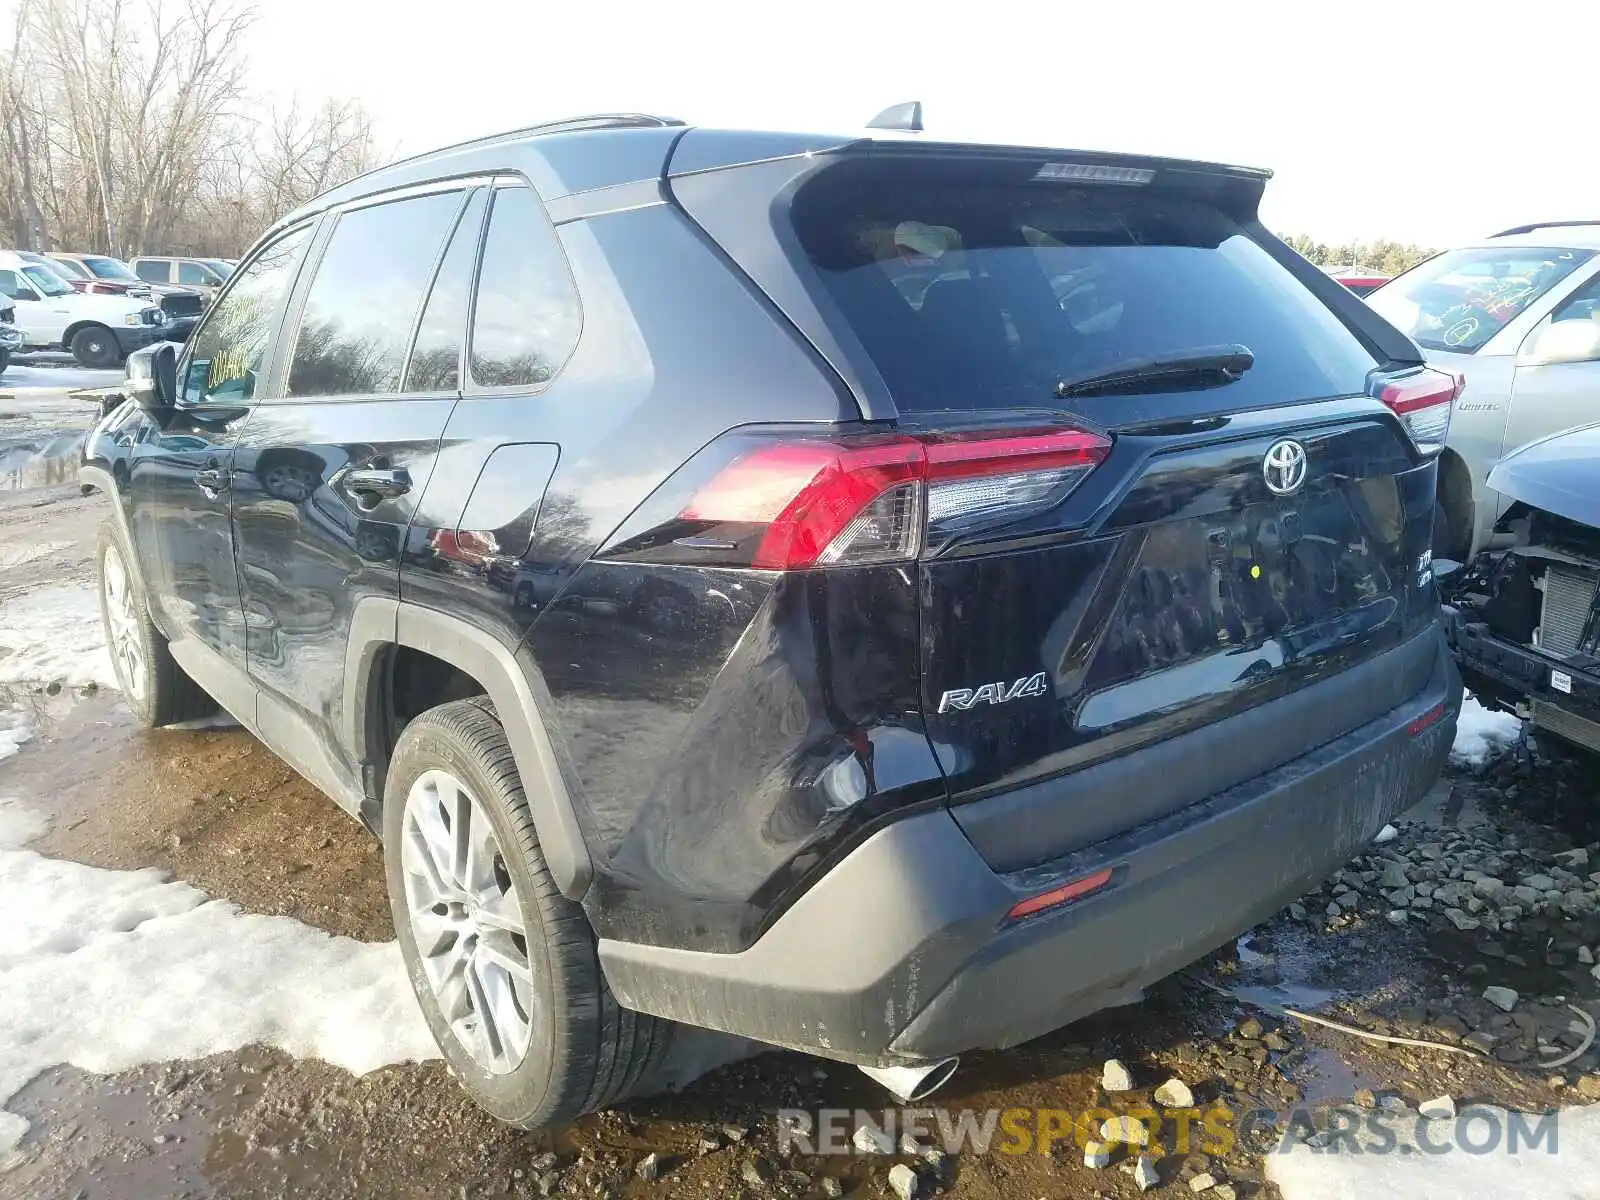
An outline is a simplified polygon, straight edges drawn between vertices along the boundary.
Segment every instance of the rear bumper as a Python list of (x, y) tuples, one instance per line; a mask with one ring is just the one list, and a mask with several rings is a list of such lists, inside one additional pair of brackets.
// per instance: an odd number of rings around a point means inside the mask
[[(1534, 649), (1496, 637), (1487, 626), (1462, 610), (1447, 605), (1445, 612), (1447, 635), (1468, 686), (1478, 695), (1527, 712), (1536, 726), (1600, 755), (1600, 668), (1558, 662)], [(1554, 687), (1554, 675), (1558, 672), (1566, 677), (1566, 689)]]
[[(1025, 870), (1001, 873), (987, 863), (946, 810), (917, 813), (882, 828), (844, 857), (746, 950), (728, 955), (601, 939), (601, 961), (618, 1000), (639, 1011), (843, 1060), (880, 1064), (931, 1059), (972, 1049), (1016, 1045), (1126, 998), (1224, 943), (1314, 886), (1368, 843), (1384, 822), (1422, 797), (1441, 770), (1453, 740), (1462, 687), (1442, 634), (1432, 631), (1436, 663), (1424, 689), (1386, 715), (1271, 771), (1141, 827)], [(1018, 901), (1107, 867), (1114, 869), (1111, 885), (1065, 907), (1009, 924), (1006, 915)], [(1414, 727), (1443, 706), (1443, 715)], [(1052, 798), (1036, 787), (1039, 805)]]

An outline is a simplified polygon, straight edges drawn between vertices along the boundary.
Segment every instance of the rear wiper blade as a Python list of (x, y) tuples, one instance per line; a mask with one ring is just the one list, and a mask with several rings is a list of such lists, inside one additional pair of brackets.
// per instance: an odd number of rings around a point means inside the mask
[(1184, 390), (1221, 386), (1237, 381), (1254, 363), (1253, 353), (1240, 343), (1179, 350), (1156, 357), (1127, 360), (1113, 367), (1080, 376), (1063, 379), (1056, 384), (1055, 395), (1060, 398), (1106, 394), (1131, 390)]

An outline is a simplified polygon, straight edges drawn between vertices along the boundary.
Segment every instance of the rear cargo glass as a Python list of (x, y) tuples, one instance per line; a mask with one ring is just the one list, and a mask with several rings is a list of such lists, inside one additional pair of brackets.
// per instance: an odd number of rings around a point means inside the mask
[(1057, 382), (1139, 359), (1233, 342), (1253, 352), (1255, 365), (1238, 381), (1207, 394), (1203, 408), (1229, 410), (1361, 392), (1376, 361), (1349, 329), (1234, 221), (1205, 202), (1180, 195), (1119, 187), (1069, 187), (1052, 184), (897, 178), (886, 171), (825, 170), (795, 196), (790, 213), (798, 239), (824, 289), (871, 357), (901, 410), (922, 411), (1053, 405)]

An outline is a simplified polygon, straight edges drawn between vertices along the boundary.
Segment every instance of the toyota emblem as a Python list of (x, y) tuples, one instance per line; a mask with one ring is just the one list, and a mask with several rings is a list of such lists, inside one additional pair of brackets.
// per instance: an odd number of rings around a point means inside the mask
[(1266, 486), (1274, 495), (1287, 496), (1298, 492), (1305, 483), (1308, 470), (1308, 456), (1303, 446), (1297, 441), (1286, 439), (1274, 443), (1267, 452), (1263, 460), (1262, 469)]

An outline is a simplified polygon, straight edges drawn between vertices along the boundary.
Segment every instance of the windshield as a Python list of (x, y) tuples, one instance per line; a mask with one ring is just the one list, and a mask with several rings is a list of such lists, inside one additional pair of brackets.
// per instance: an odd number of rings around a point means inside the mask
[(138, 283), (143, 282), (121, 261), (107, 257), (89, 257), (82, 261), (97, 278)]
[(1366, 302), (1424, 348), (1472, 354), (1536, 300), (1593, 255), (1587, 250), (1510, 245), (1460, 249), (1435, 256), (1370, 294)]
[(202, 259), (201, 261), (219, 275), (223, 280), (227, 280), (233, 272), (233, 266), (224, 260), (216, 259)]
[(54, 259), (51, 267), (58, 273), (70, 278), (87, 279), (91, 277), (81, 264), (73, 261)]
[(42, 294), (49, 296), (73, 295), (74, 290), (69, 283), (53, 270), (46, 267), (31, 264), (23, 267), (22, 271)]
[[(1238, 344), (1251, 354), (1254, 364), (1214, 402), (1236, 408), (1360, 392), (1375, 361), (1334, 315), (1231, 219), (1209, 204), (1175, 195), (981, 182), (907, 179), (887, 167), (825, 173), (797, 196), (792, 210), (796, 231), (816, 271), (903, 410), (971, 409), (1052, 404), (1059, 383), (1136, 363)], [(1126, 393), (1172, 390), (1168, 385), (1117, 389)]]

